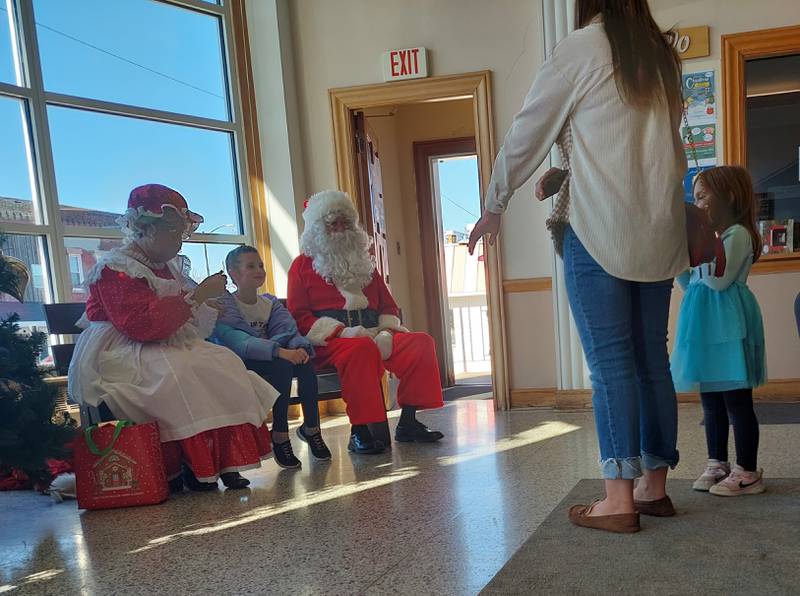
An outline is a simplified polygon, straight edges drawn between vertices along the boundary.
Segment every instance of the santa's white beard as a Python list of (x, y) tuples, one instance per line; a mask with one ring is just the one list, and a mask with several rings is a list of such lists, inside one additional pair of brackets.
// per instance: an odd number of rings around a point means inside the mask
[(362, 289), (370, 283), (376, 265), (369, 252), (372, 242), (368, 234), (359, 227), (341, 232), (328, 232), (324, 221), (320, 221), (305, 229), (301, 237), (301, 252), (313, 259), (313, 268), (321, 277), (338, 288), (358, 290)]

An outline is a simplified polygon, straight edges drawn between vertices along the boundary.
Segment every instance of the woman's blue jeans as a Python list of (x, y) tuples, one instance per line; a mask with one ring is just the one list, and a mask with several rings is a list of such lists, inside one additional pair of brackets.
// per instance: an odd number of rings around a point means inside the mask
[(593, 389), (593, 407), (600, 447), (600, 463), (603, 479), (633, 479), (642, 475), (642, 467), (651, 470), (677, 465), (679, 457), (677, 449), (677, 401), (670, 370), (667, 342), (669, 311), (673, 280), (649, 283), (627, 281), (613, 277), (603, 269), (587, 251), (571, 228), (567, 227), (564, 239), (563, 255), (566, 286), (572, 311), (590, 370)]

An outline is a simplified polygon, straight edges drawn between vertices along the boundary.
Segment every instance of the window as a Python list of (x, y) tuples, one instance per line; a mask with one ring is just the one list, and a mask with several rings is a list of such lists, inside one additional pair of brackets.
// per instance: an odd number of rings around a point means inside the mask
[(19, 78), (19, 74), (18, 47), (16, 41), (16, 35), (14, 31), (15, 23), (13, 17), (6, 8), (0, 7), (0, 82), (18, 85), (20, 83)]
[(71, 283), (74, 292), (77, 289), (82, 290), (81, 286), (84, 284), (84, 276), (81, 255), (77, 254), (68, 254), (69, 267), (70, 273)]
[(798, 139), (800, 125), (800, 25), (723, 35), (721, 41), (722, 70), (726, 75), (723, 90), (724, 96), (725, 163), (747, 166), (752, 176), (757, 197), (760, 201), (759, 224), (766, 250), (764, 255), (752, 270), (757, 273), (800, 271), (800, 172)]
[(5, 234), (4, 252), (21, 259), (32, 273), (23, 305), (0, 295), (0, 317), (18, 311), (26, 327), (44, 326), (43, 304), (50, 301), (71, 302), (87, 300), (86, 278), (100, 257), (123, 242), (116, 220), (123, 211), (131, 188), (155, 181), (175, 188), (185, 196), (192, 210), (204, 214), (205, 222), (182, 250), (192, 260), (192, 276), (198, 280), (223, 268), (224, 257), (233, 246), (252, 241), (244, 166), (245, 142), (238, 101), (236, 71), (230, 67), (233, 20), (228, 2), (177, 0), (1, 0), (0, 5), (0, 219), (0, 233)]
[(760, 199), (759, 223), (764, 241), (764, 253), (777, 256), (792, 256), (800, 251), (800, 167), (798, 161), (800, 147), (800, 55), (785, 56), (752, 60), (745, 62), (746, 87), (747, 158), (757, 195)]
[(25, 102), (19, 99), (0, 96), (0, 125), (3, 141), (0, 145), (0, 226), (3, 222), (26, 223), (40, 223), (39, 209), (33, 200), (35, 186), (29, 130), (27, 126), (28, 115)]
[(20, 260), (27, 268), (30, 274), (30, 280), (23, 296), (24, 302), (20, 303), (10, 296), (0, 293), (0, 318), (6, 318), (15, 313), (19, 314), (22, 328), (46, 330), (43, 305), (51, 300), (51, 289), (44, 265), (48, 257), (43, 236), (15, 234), (7, 234), (0, 237), (0, 247), (4, 254)]
[(166, 3), (141, 0), (33, 0), (45, 91), (223, 120), (230, 119), (222, 46), (222, 23), (219, 15), (188, 10)]

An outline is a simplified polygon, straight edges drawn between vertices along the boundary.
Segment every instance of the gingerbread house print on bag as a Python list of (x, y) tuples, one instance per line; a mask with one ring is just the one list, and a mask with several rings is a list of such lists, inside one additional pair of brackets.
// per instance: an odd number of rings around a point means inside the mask
[(108, 456), (95, 463), (94, 468), (94, 475), (96, 480), (96, 484), (100, 487), (102, 491), (111, 491), (126, 490), (138, 487), (138, 482), (134, 475), (134, 469), (138, 463), (128, 456), (113, 449)]

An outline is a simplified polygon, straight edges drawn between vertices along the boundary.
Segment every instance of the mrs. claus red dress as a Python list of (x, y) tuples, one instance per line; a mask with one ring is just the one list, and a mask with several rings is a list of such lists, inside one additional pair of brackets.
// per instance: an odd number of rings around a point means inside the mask
[(216, 322), (216, 311), (205, 305), (198, 307), (186, 299), (193, 285), (183, 274), (182, 256), (159, 268), (152, 268), (137, 260), (135, 252), (123, 248), (112, 251), (97, 264), (90, 275), (90, 294), (83, 323), (87, 329), (79, 336), (69, 373), (69, 392), (75, 399), (96, 406), (103, 401), (117, 418), (141, 422), (158, 421), (168, 474), (174, 478), (180, 471), (181, 460), (189, 466), (201, 482), (213, 482), (220, 474), (255, 468), (271, 451), (270, 434), (263, 422), (279, 393), (257, 375), (246, 370), (240, 359), (231, 351), (206, 341)]

